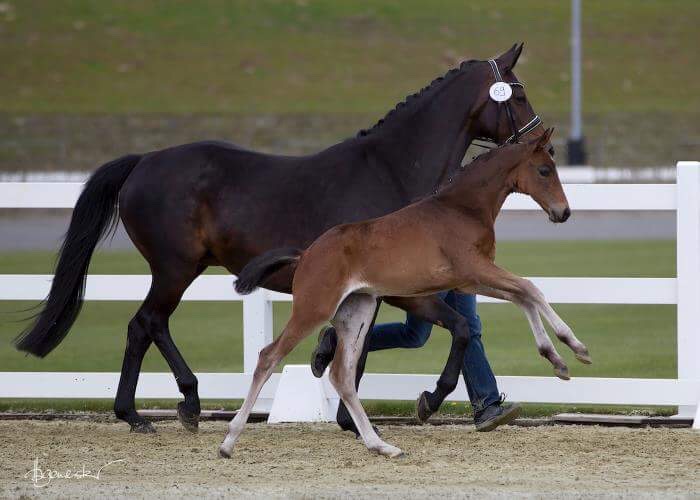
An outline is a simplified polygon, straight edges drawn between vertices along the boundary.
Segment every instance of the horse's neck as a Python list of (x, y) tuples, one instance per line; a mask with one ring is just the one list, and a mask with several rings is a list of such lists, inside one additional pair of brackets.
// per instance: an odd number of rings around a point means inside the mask
[(421, 103), (416, 103), (415, 108), (387, 121), (379, 128), (371, 133), (375, 135), (373, 149), (381, 164), (392, 171), (392, 176), (400, 181), (404, 192), (411, 198), (423, 196), (433, 191), (444, 178), (450, 175), (459, 165), (473, 138), (469, 133), (468, 125), (476, 100), (473, 95), (475, 91), (466, 88), (466, 78), (461, 75), (449, 83), (449, 87)]

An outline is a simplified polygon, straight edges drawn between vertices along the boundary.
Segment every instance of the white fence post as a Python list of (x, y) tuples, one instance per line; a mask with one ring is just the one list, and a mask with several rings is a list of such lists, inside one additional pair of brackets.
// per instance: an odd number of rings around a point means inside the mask
[[(269, 300), (267, 290), (259, 289), (243, 299), (243, 327), (244, 373), (249, 374), (253, 373), (257, 365), (259, 352), (273, 340), (273, 303)], [(253, 413), (269, 413), (273, 402), (273, 398), (258, 397), (253, 409)]]
[[(677, 162), (677, 285), (678, 289), (677, 300), (677, 362), (679, 379), (700, 379), (700, 333), (699, 329), (700, 291), (700, 162), (692, 161)], [(678, 416), (694, 417), (697, 409), (693, 406), (678, 406)]]
[(268, 300), (267, 293), (265, 289), (260, 289), (243, 298), (243, 340), (244, 352), (243, 369), (244, 373), (253, 373), (257, 364), (259, 351), (273, 340), (273, 309), (272, 302)]

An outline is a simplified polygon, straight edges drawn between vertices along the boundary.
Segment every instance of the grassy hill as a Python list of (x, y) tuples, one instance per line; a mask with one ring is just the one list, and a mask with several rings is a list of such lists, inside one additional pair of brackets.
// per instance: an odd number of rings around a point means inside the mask
[[(344, 112), (382, 114), (409, 93), (415, 91), (462, 59), (493, 57), (521, 39), (527, 47), (518, 69), (519, 77), (528, 84), (528, 94), (539, 111), (560, 112), (568, 109), (569, 73), (568, 61), (569, 2), (562, 0), (530, 0), (487, 2), (396, 0), (374, 1), (180, 1), (8, 0), (0, 3), (0, 112), (101, 113), (159, 112), (172, 113), (315, 113)], [(700, 93), (696, 92), (700, 69), (698, 24), (700, 5), (696, 0), (615, 0), (587, 0), (584, 4), (584, 88), (586, 112), (642, 112), (663, 110), (681, 113), (700, 108)]]

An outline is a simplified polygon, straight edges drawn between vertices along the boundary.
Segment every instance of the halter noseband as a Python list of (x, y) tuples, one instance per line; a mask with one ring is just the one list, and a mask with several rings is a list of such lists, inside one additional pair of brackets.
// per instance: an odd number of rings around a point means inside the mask
[[(518, 142), (519, 139), (533, 130), (542, 123), (540, 118), (537, 114), (527, 123), (518, 129), (516, 125), (510, 102), (510, 98), (502, 102), (498, 102), (498, 112), (496, 122), (498, 124), (500, 116), (501, 104), (505, 104), (505, 109), (512, 135), (505, 140), (503, 144), (513, 143)], [(523, 84), (519, 82), (505, 82), (502, 77), (495, 59), (489, 59), (488, 62), (492, 70), (495, 82), (501, 82), (506, 83), (512, 87), (519, 87), (524, 88)], [(497, 140), (487, 137), (476, 137), (475, 139), (488, 141), (498, 144)]]

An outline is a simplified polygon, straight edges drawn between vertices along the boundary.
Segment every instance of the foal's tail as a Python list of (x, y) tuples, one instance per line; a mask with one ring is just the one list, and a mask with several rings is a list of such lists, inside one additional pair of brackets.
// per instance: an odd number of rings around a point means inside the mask
[(235, 284), (235, 291), (243, 296), (251, 293), (264, 283), (269, 277), (284, 266), (298, 261), (303, 251), (296, 248), (281, 248), (269, 251), (254, 258), (246, 264), (239, 274)]
[(67, 233), (61, 247), (50, 291), (41, 311), (35, 318), (33, 323), (13, 341), (18, 349), (42, 358), (52, 351), (64, 338), (80, 312), (82, 306), (86, 279), (89, 263), (97, 243), (116, 227), (118, 220), (117, 203), (120, 189), (133, 169), (140, 160), (142, 155), (128, 155), (107, 163), (94, 172), (87, 182), (75, 206)]

